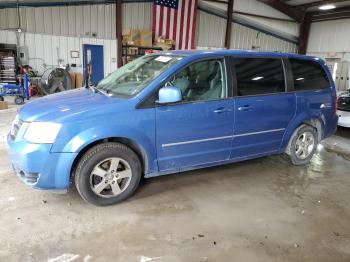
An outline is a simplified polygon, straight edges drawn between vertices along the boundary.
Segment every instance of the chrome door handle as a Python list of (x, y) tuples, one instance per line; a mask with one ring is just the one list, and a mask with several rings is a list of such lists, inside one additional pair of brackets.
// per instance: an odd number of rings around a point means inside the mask
[(232, 110), (233, 109), (225, 108), (219, 108), (215, 110), (214, 109), (214, 113), (220, 113), (231, 112)]
[(248, 105), (243, 106), (239, 107), (238, 106), (238, 110), (241, 111), (248, 111), (252, 109), (252, 107)]
[(329, 108), (331, 108), (331, 105), (330, 104), (326, 104), (322, 103), (320, 106), (320, 109)]

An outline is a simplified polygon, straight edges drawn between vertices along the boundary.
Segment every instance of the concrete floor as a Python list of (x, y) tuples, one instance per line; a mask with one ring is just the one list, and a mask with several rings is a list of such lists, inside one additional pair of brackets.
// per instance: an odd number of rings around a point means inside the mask
[[(74, 188), (64, 195), (55, 194), (34, 190), (23, 185), (12, 173), (7, 156), (5, 143), (0, 140), (0, 261), (167, 261), (270, 261), (350, 261), (350, 147), (343, 147), (350, 135), (350, 130), (341, 129), (338, 136), (332, 137), (330, 142), (320, 146), (318, 152), (308, 166), (297, 167), (293, 166), (281, 156), (268, 157), (224, 166), (144, 180), (133, 198), (121, 204), (102, 208), (94, 207), (83, 202)], [(15, 109), (11, 109), (6, 113), (0, 111), (0, 136), (6, 133), (10, 123), (15, 114)]]

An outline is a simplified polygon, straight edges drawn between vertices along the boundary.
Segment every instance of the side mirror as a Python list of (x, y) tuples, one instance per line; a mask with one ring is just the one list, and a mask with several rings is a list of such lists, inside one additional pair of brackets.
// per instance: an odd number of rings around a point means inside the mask
[(158, 93), (159, 99), (157, 102), (159, 104), (163, 104), (179, 102), (182, 100), (182, 94), (180, 89), (174, 86), (167, 86), (161, 88)]

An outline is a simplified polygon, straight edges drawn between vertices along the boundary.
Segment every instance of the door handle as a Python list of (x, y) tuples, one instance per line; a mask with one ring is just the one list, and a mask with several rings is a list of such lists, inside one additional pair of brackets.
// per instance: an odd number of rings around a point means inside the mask
[(320, 106), (320, 109), (331, 108), (332, 107), (330, 103), (325, 103), (327, 104), (322, 103)]
[(242, 111), (248, 111), (252, 109), (253, 108), (249, 105), (245, 105), (237, 108), (239, 109), (237, 110)]
[(214, 109), (214, 113), (220, 113), (231, 112), (232, 110), (232, 109), (221, 107), (219, 109), (218, 107), (215, 111)]

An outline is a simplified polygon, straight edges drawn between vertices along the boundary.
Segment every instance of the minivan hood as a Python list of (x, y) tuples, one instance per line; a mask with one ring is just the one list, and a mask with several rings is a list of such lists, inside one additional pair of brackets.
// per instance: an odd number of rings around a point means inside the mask
[(91, 89), (79, 88), (77, 89), (46, 96), (32, 101), (22, 107), (19, 111), (19, 117), (22, 121), (26, 121), (30, 122), (35, 121), (46, 121), (61, 122), (68, 118), (75, 117), (81, 114), (86, 114), (92, 111), (96, 113), (100, 107), (106, 108), (108, 105), (117, 103), (118, 99), (119, 101), (126, 100), (107, 96), (98, 92), (95, 92)]

